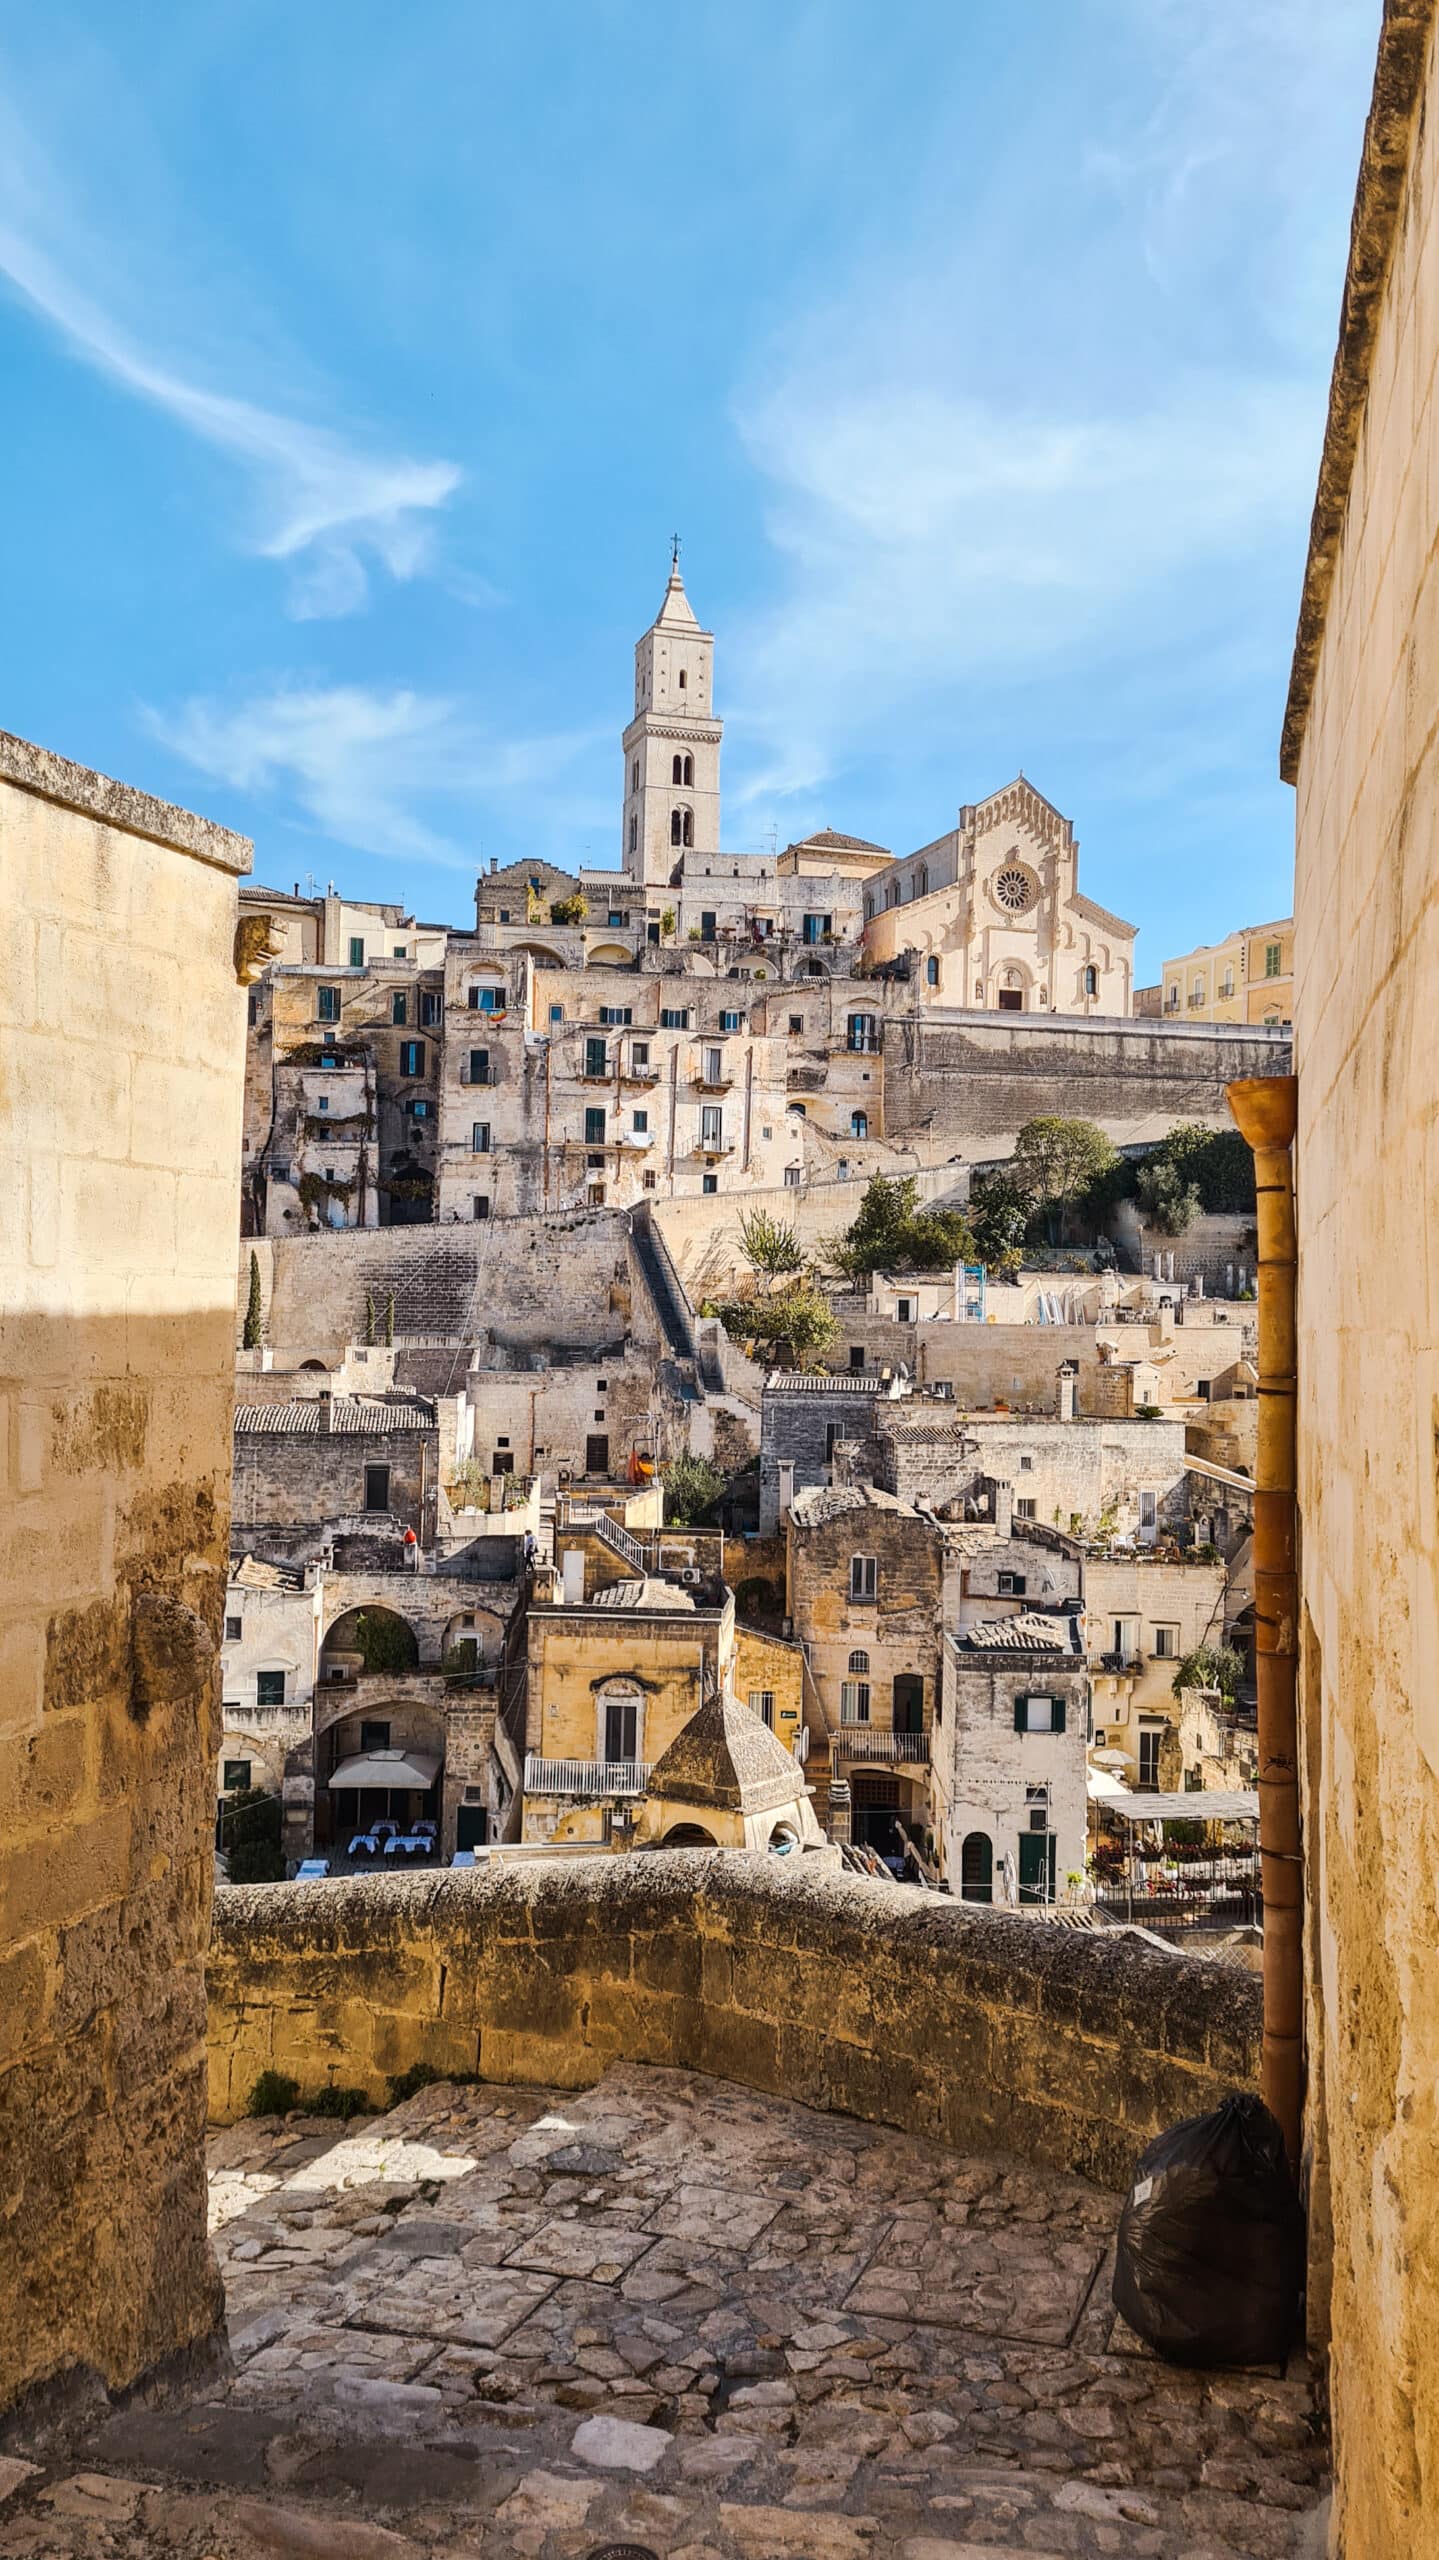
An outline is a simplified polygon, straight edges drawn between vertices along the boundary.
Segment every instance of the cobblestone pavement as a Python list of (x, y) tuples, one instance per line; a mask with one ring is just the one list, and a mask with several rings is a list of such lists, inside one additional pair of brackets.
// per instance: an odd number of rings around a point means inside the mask
[(77, 2463), (20, 2472), (0, 2462), (0, 2560), (269, 2560), (590, 2560), (969, 2560), (997, 2550), (1063, 2560), (1275, 2560), (1306, 2547), (1326, 2459), (1307, 2370), (1189, 2375), (1160, 2365), (1117, 2325), (1108, 2292), (1116, 2199), (1076, 2180), (944, 2149), (688, 2074), (624, 2066), (583, 2095), (445, 2084), (351, 2127), (294, 2118), (237, 2125), (212, 2141), (212, 2215), (227, 2288), (233, 2369), (179, 2408), (134, 2406), (103, 2423)]

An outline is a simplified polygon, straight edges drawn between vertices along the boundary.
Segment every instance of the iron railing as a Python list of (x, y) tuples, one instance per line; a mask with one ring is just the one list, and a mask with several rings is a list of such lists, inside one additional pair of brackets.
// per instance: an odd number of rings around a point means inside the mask
[(641, 1796), (646, 1792), (652, 1765), (629, 1761), (587, 1761), (575, 1759), (551, 1759), (527, 1753), (524, 1765), (524, 1789), (526, 1794), (567, 1796), (580, 1799)]

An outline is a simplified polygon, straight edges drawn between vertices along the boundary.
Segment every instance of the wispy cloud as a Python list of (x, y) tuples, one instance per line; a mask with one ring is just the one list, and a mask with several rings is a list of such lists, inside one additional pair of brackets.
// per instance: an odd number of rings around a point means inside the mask
[(551, 793), (570, 762), (592, 743), (589, 733), (497, 741), (456, 701), (407, 689), (284, 684), (232, 704), (196, 696), (168, 714), (146, 706), (141, 715), (153, 735), (205, 776), (263, 801), (272, 796), (299, 808), (324, 836), (364, 852), (472, 872), (477, 865), (477, 833), (457, 835), (426, 813), (462, 802), (481, 809), (544, 783)]
[[(205, 381), (203, 363), (158, 355), (101, 300), (116, 244), (87, 224), (13, 108), (0, 106), (0, 274), (84, 361), (238, 466), (248, 483), (248, 522), (240, 537), (248, 548), (289, 568), (288, 609), (299, 620), (350, 614), (364, 603), (375, 563), (397, 579), (410, 579), (430, 564), (433, 546), (432, 516), (458, 488), (462, 475), (457, 465), (368, 450), (359, 438)], [(145, 298), (152, 309), (165, 300), (157, 278)], [(140, 299), (132, 278), (128, 299)]]

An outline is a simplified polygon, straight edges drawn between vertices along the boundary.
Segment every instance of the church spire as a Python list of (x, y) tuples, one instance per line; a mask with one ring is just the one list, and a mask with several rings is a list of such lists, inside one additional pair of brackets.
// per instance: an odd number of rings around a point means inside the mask
[(677, 533), (671, 536), (671, 558), (670, 571), (663, 601), (653, 629), (682, 627), (698, 631), (698, 622), (686, 594), (679, 565), (680, 539)]
[(689, 856), (715, 854), (719, 841), (719, 765), (722, 724), (714, 717), (712, 697), (713, 635), (702, 629), (685, 592), (679, 564), (679, 538), (672, 537), (667, 585), (657, 617), (636, 646), (634, 715), (624, 734), (625, 776), (622, 857), (626, 871), (649, 886), (669, 886), (673, 871)]

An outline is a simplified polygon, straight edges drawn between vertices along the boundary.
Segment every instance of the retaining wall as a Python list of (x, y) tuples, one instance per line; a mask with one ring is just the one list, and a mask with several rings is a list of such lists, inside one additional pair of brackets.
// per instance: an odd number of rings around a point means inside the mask
[(328, 2081), (385, 2098), (387, 2078), (418, 2062), (499, 2082), (584, 2088), (618, 2058), (693, 2069), (976, 2152), (1006, 2150), (1122, 2189), (1138, 2152), (1158, 2129), (1258, 2080), (1260, 1986), (1236, 1968), (845, 1877), (821, 1877), (737, 1853), (599, 1857), (552, 1869), (219, 1889), (209, 1971), (212, 2110), (222, 2122), (236, 2118), (261, 2070), (285, 2072), (309, 2091)]

